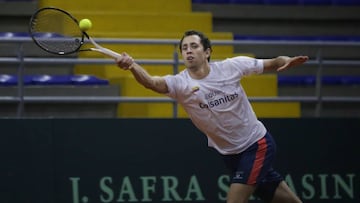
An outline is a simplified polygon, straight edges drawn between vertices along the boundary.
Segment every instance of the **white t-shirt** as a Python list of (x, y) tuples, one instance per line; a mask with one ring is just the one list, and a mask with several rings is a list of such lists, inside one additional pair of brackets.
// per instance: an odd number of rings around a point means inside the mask
[(263, 73), (263, 60), (240, 56), (217, 62), (210, 63), (210, 71), (209, 75), (202, 79), (198, 80), (191, 78), (187, 70), (185, 70), (176, 75), (167, 75), (165, 78), (169, 91), (168, 96), (177, 100), (183, 107), (196, 127), (204, 133), (208, 139), (208, 145), (214, 148), (221, 154), (236, 154), (243, 151), (264, 136), (266, 132), (266, 128), (257, 118), (240, 83), (240, 79), (246, 75)]

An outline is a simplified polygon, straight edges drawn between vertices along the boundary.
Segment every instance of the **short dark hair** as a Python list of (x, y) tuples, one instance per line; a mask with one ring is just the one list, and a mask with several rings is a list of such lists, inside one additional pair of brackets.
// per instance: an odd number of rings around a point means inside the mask
[[(188, 36), (195, 35), (199, 36), (200, 38), (200, 43), (203, 45), (204, 51), (208, 49), (209, 48), (212, 52), (211, 43), (209, 39), (206, 35), (199, 31), (193, 30), (188, 30), (187, 32), (186, 30), (183, 36), (180, 41), (179, 45), (180, 53), (182, 50), (182, 43), (184, 38)], [(210, 60), (210, 56), (207, 58), (209, 62)]]

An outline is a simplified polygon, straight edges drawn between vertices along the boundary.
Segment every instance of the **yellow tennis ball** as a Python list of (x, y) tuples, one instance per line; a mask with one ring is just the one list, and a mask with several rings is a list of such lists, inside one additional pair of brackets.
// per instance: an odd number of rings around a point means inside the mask
[(88, 19), (82, 19), (81, 21), (80, 19), (79, 26), (82, 31), (85, 31), (91, 28), (92, 26), (92, 22)]

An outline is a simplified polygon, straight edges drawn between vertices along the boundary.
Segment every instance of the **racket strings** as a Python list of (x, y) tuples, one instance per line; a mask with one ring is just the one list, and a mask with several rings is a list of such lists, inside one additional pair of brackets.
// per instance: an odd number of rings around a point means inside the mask
[(30, 32), (33, 38), (38, 45), (44, 49), (50, 52), (58, 54), (68, 54), (76, 52), (79, 49), (83, 42), (83, 32), (79, 29), (77, 21), (66, 13), (56, 9), (45, 9), (39, 11), (33, 18), (30, 24)]

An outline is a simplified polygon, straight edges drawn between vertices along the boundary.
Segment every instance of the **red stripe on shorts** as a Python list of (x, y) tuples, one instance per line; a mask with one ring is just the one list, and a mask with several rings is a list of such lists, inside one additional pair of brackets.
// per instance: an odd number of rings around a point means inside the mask
[(256, 184), (257, 177), (258, 177), (261, 170), (263, 166), (263, 162), (264, 162), (267, 149), (267, 145), (266, 140), (267, 139), (263, 138), (262, 139), (258, 141), (258, 147), (255, 158), (254, 164), (250, 174), (249, 177), (247, 184), (254, 185), (252, 184)]

